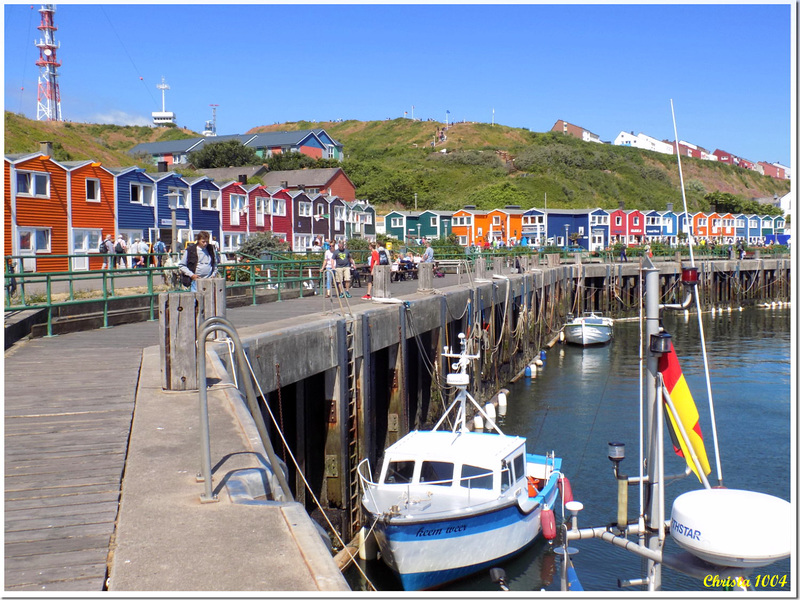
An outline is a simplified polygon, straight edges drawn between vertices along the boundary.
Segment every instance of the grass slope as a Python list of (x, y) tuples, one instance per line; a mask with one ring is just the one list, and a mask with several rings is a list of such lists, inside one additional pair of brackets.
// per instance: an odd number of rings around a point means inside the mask
[[(623, 147), (583, 142), (565, 135), (480, 123), (456, 123), (449, 126), (445, 143), (430, 144), (444, 123), (403, 119), (381, 121), (297, 122), (255, 127), (246, 133), (323, 128), (345, 146), (345, 158), (341, 166), (356, 185), (357, 196), (387, 208), (413, 208), (415, 192), (418, 208), (457, 209), (471, 203), (483, 209), (515, 204), (525, 208), (544, 205), (545, 193), (548, 207), (583, 208), (591, 207), (616, 208), (621, 202), (628, 208), (663, 210), (670, 201), (680, 210), (682, 203), (676, 157)], [(128, 127), (74, 123), (35, 122), (10, 112), (5, 112), (5, 153), (36, 152), (40, 141), (54, 141), (56, 160), (94, 159), (110, 167), (138, 164), (126, 151), (139, 143), (200, 136), (194, 132), (172, 128)], [(746, 199), (779, 197), (789, 191), (789, 182), (775, 180), (751, 171), (699, 159), (681, 158), (689, 210), (708, 210), (705, 194), (720, 190)]]

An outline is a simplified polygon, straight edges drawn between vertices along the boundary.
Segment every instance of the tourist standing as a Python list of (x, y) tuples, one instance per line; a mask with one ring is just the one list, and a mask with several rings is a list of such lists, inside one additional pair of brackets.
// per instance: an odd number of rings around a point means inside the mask
[(430, 241), (426, 241), (426, 248), (424, 253), (422, 257), (422, 262), (427, 263), (432, 263), (434, 260), (434, 251)]
[(110, 234), (107, 234), (100, 244), (99, 248), (99, 252), (104, 255), (103, 260), (102, 269), (106, 269), (111, 266), (111, 261), (112, 257), (110, 256), (114, 251), (113, 247), (114, 245)]
[(345, 241), (339, 240), (337, 249), (333, 254), (333, 258), (335, 266), (335, 273), (337, 288), (339, 291), (339, 298), (343, 297), (350, 298), (351, 270), (354, 266), (354, 262), (349, 250), (345, 249)]
[(184, 286), (189, 286), (192, 292), (197, 292), (196, 280), (200, 278), (209, 278), (217, 276), (217, 257), (213, 247), (209, 244), (210, 236), (207, 231), (201, 231), (197, 235), (196, 242), (187, 246), (179, 265), (181, 276), (181, 281)]
[(124, 269), (127, 265), (126, 264), (125, 254), (127, 249), (127, 245), (125, 240), (122, 234), (119, 234), (118, 238), (115, 245), (114, 268), (116, 268), (120, 263)]
[(164, 254), (166, 251), (166, 247), (164, 243), (158, 238), (154, 246), (153, 250), (156, 255), (156, 263), (159, 268), (163, 267), (164, 261)]
[(367, 278), (367, 293), (361, 298), (364, 300), (368, 300), (372, 299), (371, 293), (374, 279), (374, 270), (377, 265), (380, 264), (380, 255), (377, 248), (377, 244), (374, 242), (370, 242), (369, 247), (371, 251), (368, 261), (370, 272)]
[(334, 270), (333, 251), (330, 246), (326, 241), (327, 248), (324, 251), (324, 257), (321, 270), (325, 279), (326, 294), (326, 298), (330, 298), (331, 288), (331, 281), (334, 275)]

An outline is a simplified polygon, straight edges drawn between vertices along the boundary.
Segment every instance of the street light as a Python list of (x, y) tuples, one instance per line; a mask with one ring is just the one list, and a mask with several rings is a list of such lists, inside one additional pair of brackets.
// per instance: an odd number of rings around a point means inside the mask
[(569, 248), (569, 236), (568, 232), (569, 228), (569, 224), (565, 224), (565, 248)]
[(173, 254), (176, 250), (177, 239), (176, 212), (178, 199), (182, 197), (182, 194), (176, 191), (174, 191), (166, 194), (171, 212), (171, 251)]

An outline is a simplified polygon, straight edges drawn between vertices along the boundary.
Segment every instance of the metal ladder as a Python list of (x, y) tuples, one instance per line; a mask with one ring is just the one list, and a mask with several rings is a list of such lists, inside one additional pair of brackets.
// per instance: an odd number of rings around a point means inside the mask
[(355, 354), (355, 320), (351, 312), (347, 317), (345, 326), (347, 353), (347, 420), (345, 424), (347, 431), (347, 479), (346, 483), (347, 495), (347, 510), (351, 536), (355, 536), (360, 528), (360, 503), (358, 477), (357, 471), (360, 460), (360, 455), (358, 410), (360, 401)]

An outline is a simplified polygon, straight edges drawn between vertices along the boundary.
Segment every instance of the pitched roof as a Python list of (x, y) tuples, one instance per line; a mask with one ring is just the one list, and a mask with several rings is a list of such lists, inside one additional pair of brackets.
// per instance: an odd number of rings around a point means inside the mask
[(253, 177), (263, 177), (267, 170), (264, 165), (245, 165), (247, 166), (220, 168), (198, 169), (199, 172), (217, 181), (222, 181), (230, 179), (238, 180), (238, 175), (247, 175), (248, 178)]
[(302, 185), (306, 187), (324, 187), (340, 172), (344, 174), (340, 167), (333, 167), (331, 168), (290, 170), (284, 171), (271, 171), (265, 174), (262, 178), (265, 185), (281, 185), (285, 181), (290, 188)]

